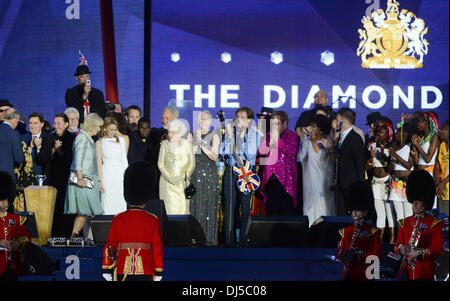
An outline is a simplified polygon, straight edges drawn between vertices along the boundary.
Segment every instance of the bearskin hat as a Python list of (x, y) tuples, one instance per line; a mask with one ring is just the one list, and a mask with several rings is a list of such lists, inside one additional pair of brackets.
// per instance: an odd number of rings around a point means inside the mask
[(366, 211), (370, 211), (374, 202), (374, 198), (372, 189), (369, 183), (363, 180), (353, 182), (349, 188), (348, 194), (349, 202), (349, 211), (357, 210)]
[(0, 200), (8, 199), (9, 203), (11, 203), (14, 201), (15, 193), (15, 189), (14, 182), (10, 174), (6, 172), (2, 171), (0, 173)]
[(130, 165), (126, 170), (124, 176), (124, 197), (127, 203), (131, 205), (141, 205), (154, 198), (155, 196), (155, 173), (152, 167), (149, 162), (143, 161), (139, 161)]
[(433, 178), (427, 171), (423, 170), (415, 170), (410, 173), (407, 179), (406, 186), (406, 194), (408, 202), (412, 203), (416, 200), (422, 201), (429, 211), (433, 207), (436, 189), (435, 183)]

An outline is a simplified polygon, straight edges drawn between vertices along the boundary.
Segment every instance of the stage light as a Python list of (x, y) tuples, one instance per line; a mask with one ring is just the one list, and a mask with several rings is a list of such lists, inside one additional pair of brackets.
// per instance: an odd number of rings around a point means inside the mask
[(271, 54), (271, 60), (274, 64), (278, 64), (282, 62), (283, 62), (283, 54), (280, 52), (276, 51), (272, 53)]
[(225, 52), (221, 54), (221, 60), (225, 63), (229, 63), (231, 60), (231, 54), (227, 52)]
[(180, 59), (180, 54), (175, 52), (171, 54), (171, 60), (174, 62), (178, 62)]
[(327, 50), (321, 53), (321, 62), (326, 65), (328, 66), (334, 63), (335, 61), (334, 57), (334, 53), (330, 51)]

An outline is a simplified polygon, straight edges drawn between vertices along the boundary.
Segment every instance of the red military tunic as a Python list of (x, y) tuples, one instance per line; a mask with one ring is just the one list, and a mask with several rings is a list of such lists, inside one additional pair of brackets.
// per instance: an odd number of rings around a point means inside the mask
[[(382, 250), (379, 229), (371, 226), (365, 223), (359, 226), (359, 233), (355, 238), (353, 248), (358, 255), (357, 256), (356, 260), (349, 263), (344, 263), (344, 272), (342, 278), (343, 280), (362, 281), (368, 281), (366, 274), (366, 269), (371, 264), (366, 264), (366, 258), (371, 255), (375, 255), (381, 257)], [(341, 238), (337, 256), (340, 260), (342, 251), (350, 249), (353, 236), (355, 229), (355, 225), (339, 230)]]
[[(110, 245), (114, 254), (118, 253), (117, 264), (117, 275), (153, 275), (162, 273), (163, 267), (163, 247), (160, 222), (156, 216), (141, 209), (134, 208), (120, 214), (113, 218), (108, 237), (104, 250), (102, 270), (110, 270), (114, 268), (109, 248)], [(125, 247), (118, 251), (119, 244)], [(136, 247), (131, 246), (136, 245)]]
[[(31, 236), (29, 232), (24, 225), (26, 218), (11, 213), (7, 213), (3, 216), (0, 215), (0, 240), (14, 240), (20, 243), (19, 249), (23, 249), (31, 240)], [(11, 266), (15, 273), (16, 277), (23, 276), (22, 264), (20, 250), (15, 250), (11, 252)], [(1, 247), (0, 252), (0, 276), (3, 275), (6, 270), (7, 264), (7, 258), (9, 253)]]
[[(435, 262), (442, 253), (444, 245), (443, 225), (443, 221), (435, 218), (429, 215), (425, 215), (417, 220), (415, 216), (411, 216), (403, 220), (399, 220), (399, 228), (397, 240), (395, 247), (395, 251), (398, 253), (400, 252), (398, 248), (400, 244), (406, 245), (410, 245), (410, 240), (416, 225), (417, 229), (415, 237), (420, 236), (418, 240), (417, 247), (419, 251), (423, 256), (423, 259), (414, 260), (412, 266), (405, 263), (401, 268), (402, 270), (406, 265), (408, 272), (409, 280), (434, 280), (435, 268)], [(411, 242), (413, 246), (415, 244)]]

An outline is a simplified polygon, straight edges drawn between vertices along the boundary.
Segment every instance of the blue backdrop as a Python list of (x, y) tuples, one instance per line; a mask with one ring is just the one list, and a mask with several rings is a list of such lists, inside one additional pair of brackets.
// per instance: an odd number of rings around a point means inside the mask
[[(144, 83), (143, 75), (144, 37), (144, 1), (128, 1), (114, 1), (115, 32), (119, 93), (119, 100), (125, 107), (134, 104), (142, 106), (144, 85), (151, 84), (151, 112), (152, 126), (160, 126), (161, 109), (172, 99), (185, 100), (188, 110), (208, 109), (214, 114), (222, 107), (230, 118), (237, 107), (250, 106), (256, 113), (264, 104), (288, 111), (291, 129), (302, 111), (310, 107), (313, 94), (320, 88), (327, 92), (336, 109), (346, 106), (354, 107), (357, 113), (357, 125), (365, 129), (365, 115), (369, 112), (358, 103), (336, 101), (339, 95), (350, 94), (373, 111), (379, 111), (397, 121), (401, 112), (432, 109), (438, 113), (441, 121), (448, 119), (448, 85), (449, 81), (448, 48), (448, 0), (400, 0), (400, 9), (408, 9), (424, 20), (429, 30), (425, 37), (430, 43), (428, 54), (424, 58), (424, 68), (410, 70), (388, 69), (366, 69), (361, 67), (361, 58), (356, 55), (362, 18), (375, 0), (368, 4), (363, 0), (230, 0), (226, 1), (196, 0), (152, 0), (152, 38), (151, 83)], [(42, 111), (47, 119), (52, 120), (55, 114), (64, 110), (64, 95), (66, 89), (76, 84), (73, 74), (78, 63), (78, 49), (86, 56), (91, 69), (93, 85), (104, 91), (104, 81), (99, 7), (98, 1), (68, 1), (52, 0), (42, 1), (0, 0), (0, 98), (9, 98), (25, 116), (34, 111)], [(327, 50), (334, 53), (335, 62), (328, 66), (321, 62), (321, 53)], [(283, 54), (283, 62), (274, 65), (269, 58), (275, 50)], [(221, 61), (222, 52), (231, 53), (231, 61), (227, 63)], [(69, 18), (78, 2), (79, 18)], [(172, 53), (179, 53), (180, 60), (175, 62), (170, 59)], [(386, 9), (386, 0), (379, 0), (380, 9)]]

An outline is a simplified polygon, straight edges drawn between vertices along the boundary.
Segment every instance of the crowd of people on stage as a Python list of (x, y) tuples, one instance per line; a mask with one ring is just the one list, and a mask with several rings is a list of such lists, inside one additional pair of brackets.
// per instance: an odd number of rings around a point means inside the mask
[[(402, 114), (401, 120), (395, 122), (377, 112), (368, 114), (366, 118), (369, 130), (366, 134), (355, 126), (356, 113), (348, 107), (335, 112), (329, 104), (328, 97), (322, 89), (315, 95), (314, 108), (300, 114), (294, 131), (288, 128), (289, 117), (286, 112), (264, 107), (256, 115), (250, 107), (237, 108), (233, 121), (222, 121), (222, 127), (212, 129), (212, 113), (204, 109), (198, 116), (196, 131), (190, 132), (174, 106), (166, 106), (161, 115), (162, 128), (152, 128), (150, 120), (143, 116), (140, 106), (132, 105), (124, 110), (121, 104), (105, 104), (103, 92), (90, 86), (90, 71), (86, 65), (79, 65), (74, 75), (79, 84), (66, 91), (65, 101), (68, 109), (55, 115), (52, 126), (39, 112), (31, 113), (25, 121), (16, 108), (7, 100), (0, 100), (0, 171), (9, 173), (15, 183), (16, 191), (14, 202), (9, 207), (10, 211), (26, 211), (25, 188), (36, 183), (38, 176), (45, 175), (45, 184), (56, 188), (57, 192), (52, 231), (53, 237), (73, 237), (86, 236), (86, 218), (98, 215), (116, 215), (127, 210), (123, 185), (125, 169), (134, 162), (147, 161), (154, 177), (149, 177), (149, 186), (155, 188), (150, 198), (163, 200), (168, 215), (190, 214), (200, 223), (209, 246), (219, 245), (222, 240), (225, 246), (243, 246), (245, 231), (250, 214), (281, 215), (307, 215), (311, 227), (321, 216), (350, 215), (355, 208), (351, 187), (355, 182), (362, 181), (369, 183), (373, 194), (368, 217), (380, 231), (380, 242), (388, 233), (390, 244), (396, 243), (394, 219), (399, 225), (414, 212), (412, 202), (408, 202), (406, 188), (408, 177), (413, 170), (424, 170), (432, 176), (434, 201), (430, 208), (438, 208), (447, 216), (449, 197), (448, 173), (449, 124), (448, 120), (440, 124), (435, 112), (417, 112), (412, 115)], [(223, 209), (223, 238), (218, 236), (220, 203)], [(187, 189), (193, 186), (195, 191), (188, 196)]]
[[(167, 214), (192, 214), (201, 225), (209, 245), (218, 245), (222, 239), (218, 235), (219, 209), (223, 209), (223, 241), (226, 246), (242, 245), (249, 214), (286, 215), (307, 215), (311, 227), (321, 216), (350, 215), (348, 189), (354, 181), (369, 180), (374, 196), (372, 221), (381, 231), (381, 239), (388, 235), (389, 243), (394, 243), (396, 222), (412, 215), (412, 209), (405, 196), (406, 178), (412, 170), (424, 169), (433, 176), (436, 186), (436, 200), (433, 206), (448, 215), (448, 120), (440, 124), (435, 112), (417, 112), (412, 115), (402, 114), (402, 119), (395, 122), (377, 112), (368, 114), (366, 118), (369, 130), (366, 134), (355, 126), (356, 113), (348, 108), (342, 108), (336, 112), (330, 107), (327, 94), (321, 90), (315, 95), (314, 108), (300, 114), (294, 131), (288, 128), (289, 117), (286, 112), (263, 107), (256, 117), (252, 108), (242, 107), (237, 110), (232, 122), (224, 122), (222, 128), (211, 129), (212, 113), (204, 109), (199, 115), (195, 132), (190, 132), (174, 106), (167, 106), (162, 113), (162, 128), (152, 128), (150, 120), (142, 115), (141, 107), (133, 105), (125, 109), (118, 103), (106, 105), (102, 91), (90, 86), (90, 72), (87, 65), (79, 65), (74, 75), (79, 84), (65, 92), (66, 110), (55, 115), (52, 126), (47, 125), (42, 113), (34, 112), (25, 120), (8, 100), (0, 100), (0, 170), (9, 172), (16, 182), (17, 193), (14, 204), (14, 211), (26, 211), (24, 188), (35, 183), (36, 175), (46, 175), (45, 183), (57, 189), (52, 235), (74, 237), (80, 236), (87, 217), (103, 214), (115, 215), (128, 209), (123, 194), (123, 174), (128, 165), (141, 160), (149, 162), (157, 176), (151, 185), (156, 187), (154, 198), (163, 200)], [(258, 188), (251, 194), (238, 187), (242, 176), (232, 170), (242, 159), (250, 165), (245, 175), (259, 175)], [(185, 190), (191, 183), (197, 192), (187, 198)], [(223, 174), (217, 167), (223, 164)]]

